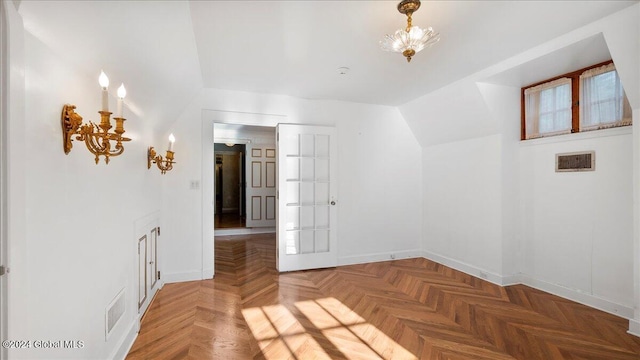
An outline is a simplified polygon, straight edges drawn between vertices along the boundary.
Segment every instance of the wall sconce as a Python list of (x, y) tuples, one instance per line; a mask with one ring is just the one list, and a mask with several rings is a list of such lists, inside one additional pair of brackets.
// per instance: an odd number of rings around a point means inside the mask
[(148, 169), (150, 169), (152, 163), (155, 163), (160, 170), (161, 174), (165, 174), (172, 169), (174, 163), (174, 154), (173, 147), (175, 140), (174, 134), (170, 134), (169, 139), (169, 147), (167, 151), (164, 160), (161, 155), (156, 155), (155, 147), (148, 147)]
[[(61, 122), (63, 137), (63, 146), (65, 154), (69, 154), (72, 148), (72, 141), (74, 135), (76, 140), (84, 141), (89, 151), (95, 155), (95, 161), (97, 165), (99, 161), (99, 156), (105, 156), (105, 161), (107, 165), (111, 157), (120, 156), (124, 150), (122, 143), (132, 140), (121, 135), (125, 132), (123, 125), (125, 120), (122, 116), (122, 104), (123, 100), (126, 95), (126, 91), (123, 85), (119, 86), (118, 93), (117, 112), (114, 118), (116, 125), (114, 132), (108, 132), (112, 127), (110, 119), (111, 113), (108, 108), (108, 91), (109, 79), (102, 71), (99, 78), (99, 83), (102, 88), (102, 109), (100, 112), (101, 120), (99, 125), (92, 122), (88, 124), (82, 124), (82, 117), (75, 112), (76, 106), (69, 104), (63, 106), (61, 118)], [(112, 141), (116, 144), (112, 147)]]

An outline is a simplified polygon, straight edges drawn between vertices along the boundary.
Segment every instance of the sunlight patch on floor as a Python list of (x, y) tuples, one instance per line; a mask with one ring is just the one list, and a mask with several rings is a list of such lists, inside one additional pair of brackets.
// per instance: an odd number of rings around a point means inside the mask
[[(294, 306), (308, 321), (300, 320), (307, 324), (306, 328), (296, 318), (291, 311), (283, 305), (277, 305), (251, 308), (242, 310), (243, 315), (262, 351), (266, 359), (295, 358), (332, 358), (326, 353), (334, 353), (338, 352), (350, 359), (418, 359), (416, 357), (377, 328), (367, 322), (360, 316), (338, 300), (333, 297), (295, 302)], [(322, 338), (322, 342), (326, 344), (324, 349), (315, 339)]]
[(243, 315), (265, 358), (269, 359), (300, 358), (331, 359), (310, 334), (307, 334), (304, 328), (287, 308), (282, 305), (269, 306), (250, 308), (242, 310)]

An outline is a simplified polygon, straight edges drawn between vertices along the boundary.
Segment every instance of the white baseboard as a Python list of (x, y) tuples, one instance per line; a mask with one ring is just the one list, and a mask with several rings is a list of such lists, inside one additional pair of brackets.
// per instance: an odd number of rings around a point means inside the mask
[(503, 287), (504, 279), (501, 275), (495, 273), (461, 261), (426, 251), (422, 251), (422, 257), (427, 259), (452, 268), (454, 269), (482, 279)]
[(633, 308), (610, 301), (591, 294), (585, 293), (578, 290), (565, 287), (560, 285), (554, 284), (522, 274), (522, 284), (559, 296), (608, 313), (628, 319), (632, 319), (634, 314), (633, 312)]
[(202, 271), (202, 275), (201, 275), (203, 280), (206, 279), (212, 279), (214, 276), (214, 269), (212, 268), (208, 268), (210, 269), (205, 269)]
[(523, 275), (519, 273), (519, 274), (508, 275), (506, 276), (502, 276), (502, 282), (501, 286), (508, 286), (522, 284), (524, 283), (523, 279)]
[(214, 236), (240, 235), (258, 234), (269, 233), (276, 233), (276, 227), (255, 227), (253, 228), (240, 228), (218, 229), (214, 229)]
[(640, 337), (640, 321), (632, 319), (630, 319), (629, 322), (629, 328), (628, 333), (636, 336)]
[[(140, 330), (141, 314), (137, 314), (129, 326), (129, 328), (126, 333), (126, 334), (120, 342), (116, 349), (109, 358), (112, 359), (125, 360), (125, 359), (134, 343)], [(154, 295), (163, 288), (165, 282), (162, 280), (160, 280), (157, 288)]]
[(203, 270), (198, 270), (200, 271), (196, 271), (177, 273), (166, 273), (162, 275), (164, 283), (172, 283), (192, 281), (203, 280)]
[(119, 344), (109, 358), (112, 359), (124, 360), (129, 352), (135, 341), (139, 330), (138, 323), (138, 319), (136, 316), (131, 322), (125, 336), (120, 340)]
[(393, 252), (376, 253), (363, 255), (347, 256), (340, 257), (338, 260), (338, 266), (359, 264), (373, 262), (377, 262), (420, 257), (421, 255), (420, 250), (409, 250)]
[[(488, 281), (501, 286), (507, 286), (521, 284), (586, 305), (605, 312), (628, 319), (633, 319), (633, 308), (604, 299), (597, 296), (534, 278), (525, 274), (516, 274), (504, 276), (482, 269), (476, 266), (459, 261), (445, 256), (423, 251), (423, 257), (465, 273)], [(636, 333), (640, 334), (640, 322)]]

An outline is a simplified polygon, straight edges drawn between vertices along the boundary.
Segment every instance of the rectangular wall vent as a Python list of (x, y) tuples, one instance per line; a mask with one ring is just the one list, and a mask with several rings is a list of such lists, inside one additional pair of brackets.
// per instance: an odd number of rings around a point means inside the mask
[(105, 340), (108, 340), (110, 334), (115, 326), (122, 317), (124, 313), (126, 308), (125, 297), (125, 290), (123, 287), (120, 291), (107, 307), (105, 313)]
[(588, 171), (595, 171), (595, 151), (583, 151), (585, 152), (566, 153), (556, 154), (556, 172), (565, 172)]

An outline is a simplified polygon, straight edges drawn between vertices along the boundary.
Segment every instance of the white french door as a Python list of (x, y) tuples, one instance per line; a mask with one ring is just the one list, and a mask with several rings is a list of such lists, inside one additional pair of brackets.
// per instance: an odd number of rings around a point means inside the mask
[(276, 227), (276, 150), (274, 145), (246, 144), (246, 208), (247, 210), (246, 227)]
[(279, 271), (292, 271), (316, 268), (332, 267), (337, 265), (337, 133), (334, 127), (281, 124), (277, 126), (277, 154), (278, 158), (277, 175), (278, 192), (277, 233), (277, 266)]

